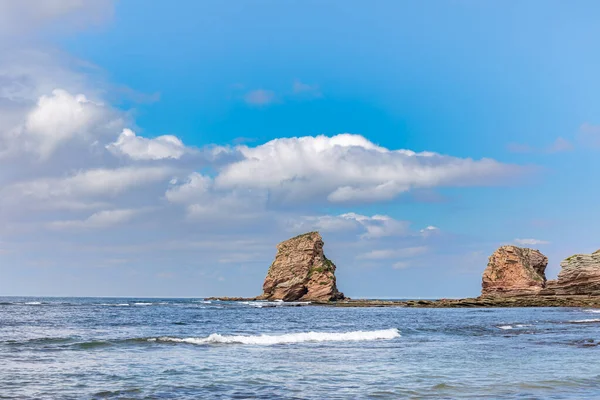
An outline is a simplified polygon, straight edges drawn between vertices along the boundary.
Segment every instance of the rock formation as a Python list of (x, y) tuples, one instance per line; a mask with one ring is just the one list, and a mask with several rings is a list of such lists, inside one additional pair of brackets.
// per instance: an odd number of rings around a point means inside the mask
[(548, 281), (546, 288), (542, 293), (546, 295), (600, 295), (600, 250), (590, 254), (577, 254), (569, 257), (561, 262), (561, 269), (557, 280)]
[(489, 261), (482, 278), (482, 297), (508, 297), (534, 295), (539, 293), (546, 285), (545, 269), (548, 263), (547, 257), (537, 250), (508, 245), (499, 248), (489, 257)]
[(269, 300), (300, 301), (333, 301), (343, 299), (345, 295), (337, 290), (335, 273), (336, 267), (333, 262), (326, 258), (323, 252), (324, 242), (318, 232), (310, 232), (284, 241), (277, 245), (277, 255), (269, 269), (263, 285), (263, 294), (258, 298)]

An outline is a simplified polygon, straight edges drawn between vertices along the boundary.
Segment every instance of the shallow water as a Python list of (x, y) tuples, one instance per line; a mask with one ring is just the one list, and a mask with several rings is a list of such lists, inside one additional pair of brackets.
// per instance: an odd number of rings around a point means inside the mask
[(201, 299), (0, 298), (0, 398), (45, 399), (158, 399), (237, 398), (288, 399), (489, 398), (541, 398), (564, 399), (600, 398), (600, 316), (597, 310), (563, 308), (489, 309), (330, 308), (303, 304), (206, 302)]

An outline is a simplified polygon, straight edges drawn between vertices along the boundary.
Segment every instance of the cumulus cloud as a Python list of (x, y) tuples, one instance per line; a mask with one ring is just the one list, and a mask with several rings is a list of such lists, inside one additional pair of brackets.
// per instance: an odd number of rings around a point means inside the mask
[(267, 199), (265, 193), (259, 191), (255, 192), (247, 189), (240, 189), (223, 191), (215, 187), (214, 182), (212, 178), (193, 171), (188, 177), (186, 181), (180, 184), (175, 183), (166, 191), (165, 196), (168, 201), (175, 204), (181, 204), (186, 206), (188, 212), (188, 216), (194, 218), (238, 218), (238, 219), (258, 216), (264, 212)]
[(82, 94), (72, 95), (66, 91), (57, 89), (49, 96), (42, 96), (39, 100), (36, 107), (28, 114), (26, 121), (21, 131), (17, 133), (15, 141), (23, 140), (25, 149), (36, 151), (42, 158), (47, 158), (55, 149), (63, 143), (76, 138), (89, 141), (95, 140), (95, 138), (104, 134), (120, 124), (120, 120), (111, 118), (111, 112), (101, 104), (90, 101)]
[(354, 213), (346, 213), (340, 217), (350, 220), (354, 220), (360, 224), (367, 231), (361, 235), (361, 237), (371, 239), (406, 234), (408, 231), (409, 221), (400, 221), (385, 215), (374, 215), (370, 217)]
[[(44, 44), (34, 36), (48, 26), (65, 25), (67, 30), (93, 23), (111, 13), (112, 1), (50, 0), (41, 3), (33, 0), (13, 1), (0, 0), (0, 203), (0, 230), (3, 256), (16, 256), (10, 263), (37, 263), (50, 260), (57, 265), (109, 265), (108, 259), (137, 265), (151, 276), (162, 273), (166, 261), (195, 271), (223, 264), (259, 266), (259, 281), (273, 256), (274, 245), (292, 231), (319, 229), (327, 234), (327, 245), (339, 265), (350, 265), (359, 253), (364, 255), (361, 262), (399, 266), (436, 245), (405, 220), (374, 213), (354, 213), (350, 207), (338, 208), (337, 204), (345, 202), (376, 202), (393, 199), (403, 192), (443, 186), (494, 185), (525, 172), (520, 167), (486, 159), (476, 160), (383, 147), (361, 136), (348, 134), (278, 139), (259, 145), (189, 147), (174, 135), (147, 137), (135, 131), (129, 112), (112, 106), (117, 87), (105, 82), (100, 68)], [(252, 106), (265, 106), (282, 99), (270, 90), (248, 91), (243, 99)], [(295, 81), (293, 96), (320, 96), (319, 86)], [(17, 43), (12, 40), (14, 33), (28, 31)]]
[(425, 237), (428, 237), (436, 234), (439, 233), (440, 229), (434, 226), (428, 226), (425, 228), (420, 230), (421, 235)]
[(172, 135), (165, 135), (150, 139), (138, 136), (130, 129), (124, 129), (116, 141), (105, 147), (114, 154), (127, 156), (134, 160), (157, 160), (169, 158), (174, 159), (179, 159), (186, 151), (186, 147), (180, 139)]
[(225, 188), (243, 187), (269, 190), (272, 195), (286, 199), (305, 200), (309, 198), (319, 198), (336, 203), (357, 201), (361, 202), (388, 200), (413, 188), (428, 188), (440, 186), (469, 186), (498, 184), (526, 172), (522, 167), (503, 163), (490, 159), (477, 160), (447, 156), (429, 152), (416, 153), (409, 150), (391, 150), (376, 145), (360, 135), (342, 134), (331, 137), (324, 136), (276, 139), (256, 147), (237, 146), (244, 159), (223, 167), (216, 179), (216, 185)]
[(548, 241), (530, 238), (526, 238), (524, 239), (515, 239), (514, 242), (520, 245), (527, 246), (550, 244), (549, 243)]
[(361, 238), (366, 239), (372, 239), (385, 237), (406, 235), (409, 234), (409, 222), (397, 220), (385, 215), (378, 215), (368, 216), (355, 213), (346, 213), (338, 215), (304, 216), (300, 218), (296, 217), (291, 225), (292, 230), (299, 231), (316, 230), (326, 232), (334, 232), (349, 231), (358, 232)]

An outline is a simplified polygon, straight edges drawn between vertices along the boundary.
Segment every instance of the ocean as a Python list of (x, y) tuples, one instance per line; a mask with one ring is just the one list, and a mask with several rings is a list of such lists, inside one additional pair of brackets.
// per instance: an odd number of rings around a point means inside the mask
[(452, 309), (380, 308), (341, 308), (272, 302), (226, 302), (197, 299), (71, 298), (32, 298), (0, 297), (0, 399), (459, 399), (567, 399), (600, 398), (600, 310), (565, 308)]

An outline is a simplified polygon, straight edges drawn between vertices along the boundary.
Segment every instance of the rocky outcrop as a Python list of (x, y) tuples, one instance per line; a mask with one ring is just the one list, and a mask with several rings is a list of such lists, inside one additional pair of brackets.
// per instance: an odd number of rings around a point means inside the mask
[(499, 248), (489, 257), (489, 261), (482, 278), (482, 297), (506, 297), (525, 296), (538, 294), (546, 285), (545, 269), (548, 263), (547, 257), (537, 250), (508, 245)]
[(318, 232), (310, 232), (295, 237), (278, 244), (276, 257), (269, 269), (263, 285), (263, 293), (258, 299), (293, 301), (333, 301), (343, 299), (345, 295), (337, 290), (335, 273), (336, 267), (333, 262), (325, 257), (323, 250), (324, 242)]
[(595, 296), (600, 295), (600, 250), (590, 254), (577, 254), (569, 257), (561, 262), (561, 269), (557, 280), (548, 281), (546, 288), (542, 293), (548, 295), (590, 295)]

